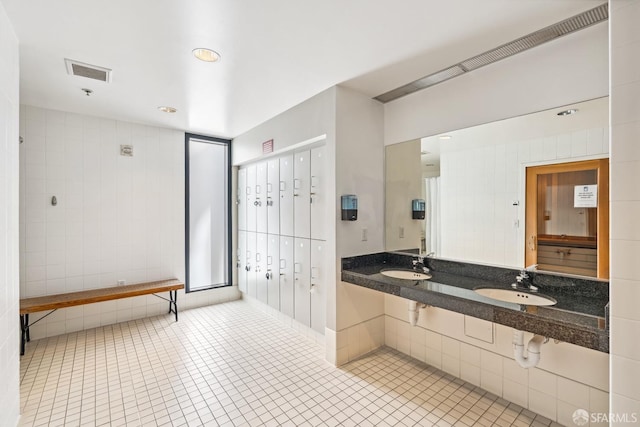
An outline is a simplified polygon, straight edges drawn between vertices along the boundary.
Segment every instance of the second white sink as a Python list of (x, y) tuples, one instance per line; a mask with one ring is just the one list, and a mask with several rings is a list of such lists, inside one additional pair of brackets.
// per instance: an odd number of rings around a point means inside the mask
[(516, 290), (497, 288), (478, 288), (473, 290), (480, 295), (504, 302), (514, 303), (526, 305), (539, 306), (553, 306), (558, 302), (554, 299), (543, 295), (533, 294)]
[(413, 281), (418, 280), (426, 280), (431, 278), (432, 276), (428, 274), (414, 271), (412, 270), (396, 270), (391, 269), (387, 270), (383, 270), (379, 272), (385, 276), (398, 279), (411, 280)]

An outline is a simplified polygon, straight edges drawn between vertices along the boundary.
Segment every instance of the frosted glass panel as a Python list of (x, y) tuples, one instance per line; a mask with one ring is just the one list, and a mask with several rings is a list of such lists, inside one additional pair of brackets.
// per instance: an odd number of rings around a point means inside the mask
[(188, 143), (189, 161), (189, 230), (188, 281), (190, 291), (228, 284), (228, 194), (228, 145), (224, 143), (217, 143), (191, 138)]

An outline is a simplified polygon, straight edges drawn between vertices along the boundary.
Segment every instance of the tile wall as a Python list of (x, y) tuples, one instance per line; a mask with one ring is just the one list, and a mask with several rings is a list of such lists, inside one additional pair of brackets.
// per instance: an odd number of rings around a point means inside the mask
[[(556, 343), (552, 340), (542, 347), (541, 360), (537, 368), (523, 369), (514, 361), (512, 345), (513, 329), (441, 309), (429, 307), (422, 309), (417, 327), (408, 324), (407, 300), (386, 294), (385, 299), (385, 344), (390, 347), (471, 383), (507, 400), (564, 425), (573, 425), (572, 417), (574, 410), (583, 409), (592, 412), (608, 412), (609, 387), (608, 364), (609, 358), (607, 354), (565, 343)], [(477, 333), (483, 325), (489, 328), (483, 330), (482, 335)], [(591, 423), (591, 426), (609, 425), (606, 423)], [(525, 342), (533, 335), (525, 333)]]
[[(629, 417), (635, 413), (636, 420), (640, 420), (640, 345), (637, 338), (640, 327), (640, 312), (637, 305), (640, 300), (640, 274), (637, 266), (640, 255), (640, 193), (638, 184), (640, 180), (640, 57), (640, 26), (640, 0), (611, 0), (610, 5), (610, 68), (611, 90), (610, 105), (611, 125), (611, 297), (611, 410), (616, 415)], [(623, 418), (612, 422), (612, 425), (626, 425)]]
[(18, 218), (19, 144), (18, 122), (19, 104), (19, 54), (18, 41), (2, 5), (0, 4), (0, 77), (0, 368), (0, 426), (16, 426), (19, 418), (19, 362), (18, 329), (19, 272), (18, 261), (19, 257), (18, 246), (19, 222)]
[[(184, 132), (27, 106), (22, 106), (20, 128), (25, 141), (20, 147), (21, 177), (20, 200), (21, 246), (20, 296), (28, 297), (112, 286), (121, 280), (132, 283), (175, 277), (184, 280)], [(167, 302), (150, 295), (59, 310), (32, 328), (32, 338), (56, 335), (167, 312)], [(192, 305), (202, 305), (239, 298), (238, 290), (234, 287), (179, 296), (179, 309)], [(120, 156), (120, 145), (133, 145), (133, 157)], [(57, 198), (57, 205), (52, 205), (52, 196)]]
[[(587, 130), (490, 146), (456, 148), (454, 141), (449, 146), (449, 151), (443, 152), (441, 158), (441, 194), (448, 196), (442, 198), (442, 257), (499, 265), (521, 265), (524, 258), (523, 247), (524, 207), (522, 190), (524, 186), (524, 169), (526, 165), (602, 157), (607, 157), (609, 143), (608, 128), (598, 127)], [(520, 206), (513, 206), (513, 201), (520, 200)], [(477, 206), (488, 206), (484, 209), (476, 209)], [(518, 219), (519, 225), (514, 224)]]

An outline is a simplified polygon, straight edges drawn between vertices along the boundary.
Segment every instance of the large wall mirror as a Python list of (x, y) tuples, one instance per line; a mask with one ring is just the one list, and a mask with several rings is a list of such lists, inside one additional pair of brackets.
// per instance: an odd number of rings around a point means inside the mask
[[(608, 279), (608, 151), (609, 145), (608, 98), (600, 98), (548, 110), (387, 146), (385, 156), (386, 192), (385, 240), (388, 251), (416, 250), (441, 258), (516, 268), (539, 263), (542, 270)], [(538, 169), (544, 176), (527, 188), (527, 172), (552, 165), (549, 171)], [(424, 220), (414, 214), (415, 200), (424, 200), (425, 211)], [(564, 165), (577, 170), (570, 177), (554, 170)], [(560, 208), (551, 214), (551, 206)], [(545, 190), (532, 196), (538, 189)]]

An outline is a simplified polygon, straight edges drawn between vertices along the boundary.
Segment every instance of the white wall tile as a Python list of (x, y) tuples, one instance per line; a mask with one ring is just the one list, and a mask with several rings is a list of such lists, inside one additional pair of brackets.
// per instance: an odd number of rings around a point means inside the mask
[(589, 391), (589, 412), (593, 412), (604, 413), (609, 414), (609, 393), (596, 389), (591, 387)]
[(559, 400), (569, 403), (579, 408), (587, 409), (589, 406), (589, 387), (585, 385), (569, 379), (561, 377), (558, 377), (557, 382), (557, 396)]
[(466, 343), (460, 343), (460, 360), (474, 366), (481, 367), (481, 350), (477, 347), (470, 345)]
[[(610, 288), (611, 299), (616, 301), (615, 306), (615, 316), (633, 320), (640, 321), (640, 312), (637, 306), (637, 301), (640, 301), (640, 281), (616, 279), (615, 286)], [(613, 334), (618, 333), (614, 329)]]
[(615, 126), (611, 128), (612, 139), (616, 142), (615, 150), (613, 151), (614, 159), (620, 159), (624, 161), (640, 161), (640, 144), (634, 143), (640, 133), (640, 121), (636, 121)]
[(611, 103), (611, 125), (615, 125), (639, 121), (638, 120), (637, 112), (640, 110), (640, 81), (635, 81), (635, 82), (624, 84), (612, 91), (612, 94), (615, 94)]
[(530, 388), (529, 391), (529, 404), (528, 409), (552, 420), (555, 420), (557, 415), (557, 402), (555, 396), (550, 395), (543, 392), (538, 391), (534, 389)]
[(568, 426), (575, 425), (573, 421), (573, 415), (576, 410), (581, 409), (588, 410), (587, 408), (569, 403), (559, 400), (557, 403), (557, 421), (562, 425)]
[[(611, 256), (610, 266), (611, 272), (611, 278), (616, 279), (635, 280), (638, 278), (637, 273), (637, 265), (636, 267), (637, 256), (640, 252), (640, 241), (626, 240), (612, 240), (610, 245), (611, 251), (616, 256)], [(616, 286), (614, 281), (612, 279), (612, 286)], [(615, 311), (611, 314), (615, 316)]]
[(571, 157), (572, 151), (572, 134), (563, 134), (558, 136), (557, 141), (557, 151), (556, 155), (558, 159), (563, 159)]
[(479, 366), (470, 364), (470, 363), (461, 360), (460, 365), (460, 378), (474, 385), (480, 386), (481, 376), (481, 371)]
[(515, 360), (508, 358), (503, 358), (503, 368), (504, 378), (512, 382), (526, 386), (528, 386), (529, 378), (529, 370), (521, 367), (518, 364)]
[(485, 350), (481, 350), (481, 370), (491, 372), (501, 377), (502, 377), (503, 373), (503, 357), (495, 353)]
[(640, 225), (638, 219), (640, 216), (640, 200), (635, 200), (631, 201), (615, 201), (611, 202), (611, 239), (632, 240), (640, 240)]
[(615, 165), (611, 169), (611, 177), (610, 200), (613, 201), (621, 201), (630, 200), (635, 201), (640, 200), (640, 189), (635, 180), (637, 171), (640, 166), (640, 161), (625, 161), (621, 162), (615, 162)]
[(456, 377), (460, 377), (460, 359), (447, 354), (442, 353), (442, 370)]
[(557, 376), (551, 373), (536, 368), (532, 368), (528, 370), (529, 374), (529, 386), (530, 388), (538, 391), (543, 392), (552, 396), (557, 396)]
[[(618, 414), (628, 414), (629, 416), (633, 414), (640, 414), (640, 402), (636, 399), (632, 399), (626, 396), (619, 394), (611, 394), (611, 405), (610, 412)], [(640, 420), (640, 417), (637, 417), (637, 420)]]
[(503, 393), (503, 379), (502, 375), (482, 369), (481, 370), (481, 381), (480, 386), (484, 389), (501, 397)]
[(588, 131), (586, 130), (582, 130), (571, 133), (571, 157), (576, 158), (582, 157), (587, 155)]
[[(20, 189), (27, 204), (24, 217), (26, 239), (22, 249), (27, 264), (21, 285), (25, 296), (29, 296), (113, 286), (119, 278), (129, 283), (173, 277), (184, 279), (184, 214), (180, 212), (183, 208), (184, 198), (184, 134), (171, 130), (140, 126), (77, 114), (27, 107), (20, 123), (31, 136), (25, 142), (23, 151), (29, 164)], [(140, 317), (148, 313), (159, 314), (167, 310), (151, 300), (142, 299), (134, 304), (130, 301), (85, 311), (83, 321), (56, 321), (54, 326), (46, 327), (46, 334), (61, 333)], [(124, 158), (119, 155), (119, 143), (131, 143), (134, 128), (138, 136), (134, 142), (134, 158)], [(151, 211), (146, 208), (151, 194), (158, 194), (158, 202)], [(53, 208), (50, 204), (51, 195), (58, 197), (58, 205)], [(146, 145), (155, 147), (153, 153), (144, 149)], [(216, 296), (226, 291), (215, 290)], [(151, 172), (155, 179), (147, 179)], [(54, 320), (44, 319), (43, 324)]]
[(430, 365), (438, 369), (442, 369), (442, 353), (438, 350), (427, 347), (426, 346), (425, 362)]
[(442, 336), (442, 351), (443, 355), (448, 355), (455, 359), (460, 359), (460, 342), (452, 338), (446, 336)]
[[(19, 261), (24, 262), (26, 242), (19, 234), (25, 230), (26, 220), (19, 208), (24, 209), (24, 196), (18, 193), (19, 180), (26, 175), (18, 170), (26, 166), (26, 158), (23, 163), (19, 157), (25, 154), (25, 145), (17, 143), (19, 136), (26, 137), (26, 124), (21, 127), (18, 121), (20, 108), (18, 103), (19, 91), (19, 55), (18, 40), (3, 7), (0, 5), (0, 49), (2, 53), (0, 77), (0, 309), (0, 321), (4, 323), (0, 330), (0, 400), (2, 404), (2, 419), (0, 423), (8, 426), (17, 425), (20, 413), (19, 364), (17, 326), (19, 299), (18, 290), (27, 285), (20, 286), (20, 280), (24, 278), (24, 269), (21, 276)], [(38, 137), (45, 132), (40, 126), (33, 126), (28, 133), (40, 141), (35, 149), (42, 153), (42, 138)], [(32, 152), (30, 160), (38, 163), (42, 161), (41, 153)], [(41, 112), (33, 109), (30, 114), (38, 116)], [(42, 217), (40, 212), (36, 217)], [(19, 254), (18, 247), (23, 252)]]
[(613, 354), (611, 356), (611, 383), (616, 387), (611, 389), (617, 394), (625, 396), (628, 398), (640, 401), (640, 387), (637, 379), (640, 378), (640, 361), (630, 359)]
[(434, 332), (430, 330), (426, 330), (425, 336), (426, 336), (425, 344), (427, 348), (440, 352), (442, 351), (442, 335), (438, 333)]
[(521, 384), (510, 380), (505, 377), (504, 376), (503, 381), (502, 394), (503, 398), (507, 400), (523, 407), (527, 408), (529, 404), (528, 397), (528, 387), (524, 386)]
[[(610, 337), (611, 343), (611, 353), (625, 358), (640, 361), (640, 340), (629, 338), (637, 334), (640, 329), (640, 321), (636, 320), (631, 320), (613, 316), (611, 319), (611, 333)], [(635, 300), (637, 305), (637, 300)]]

